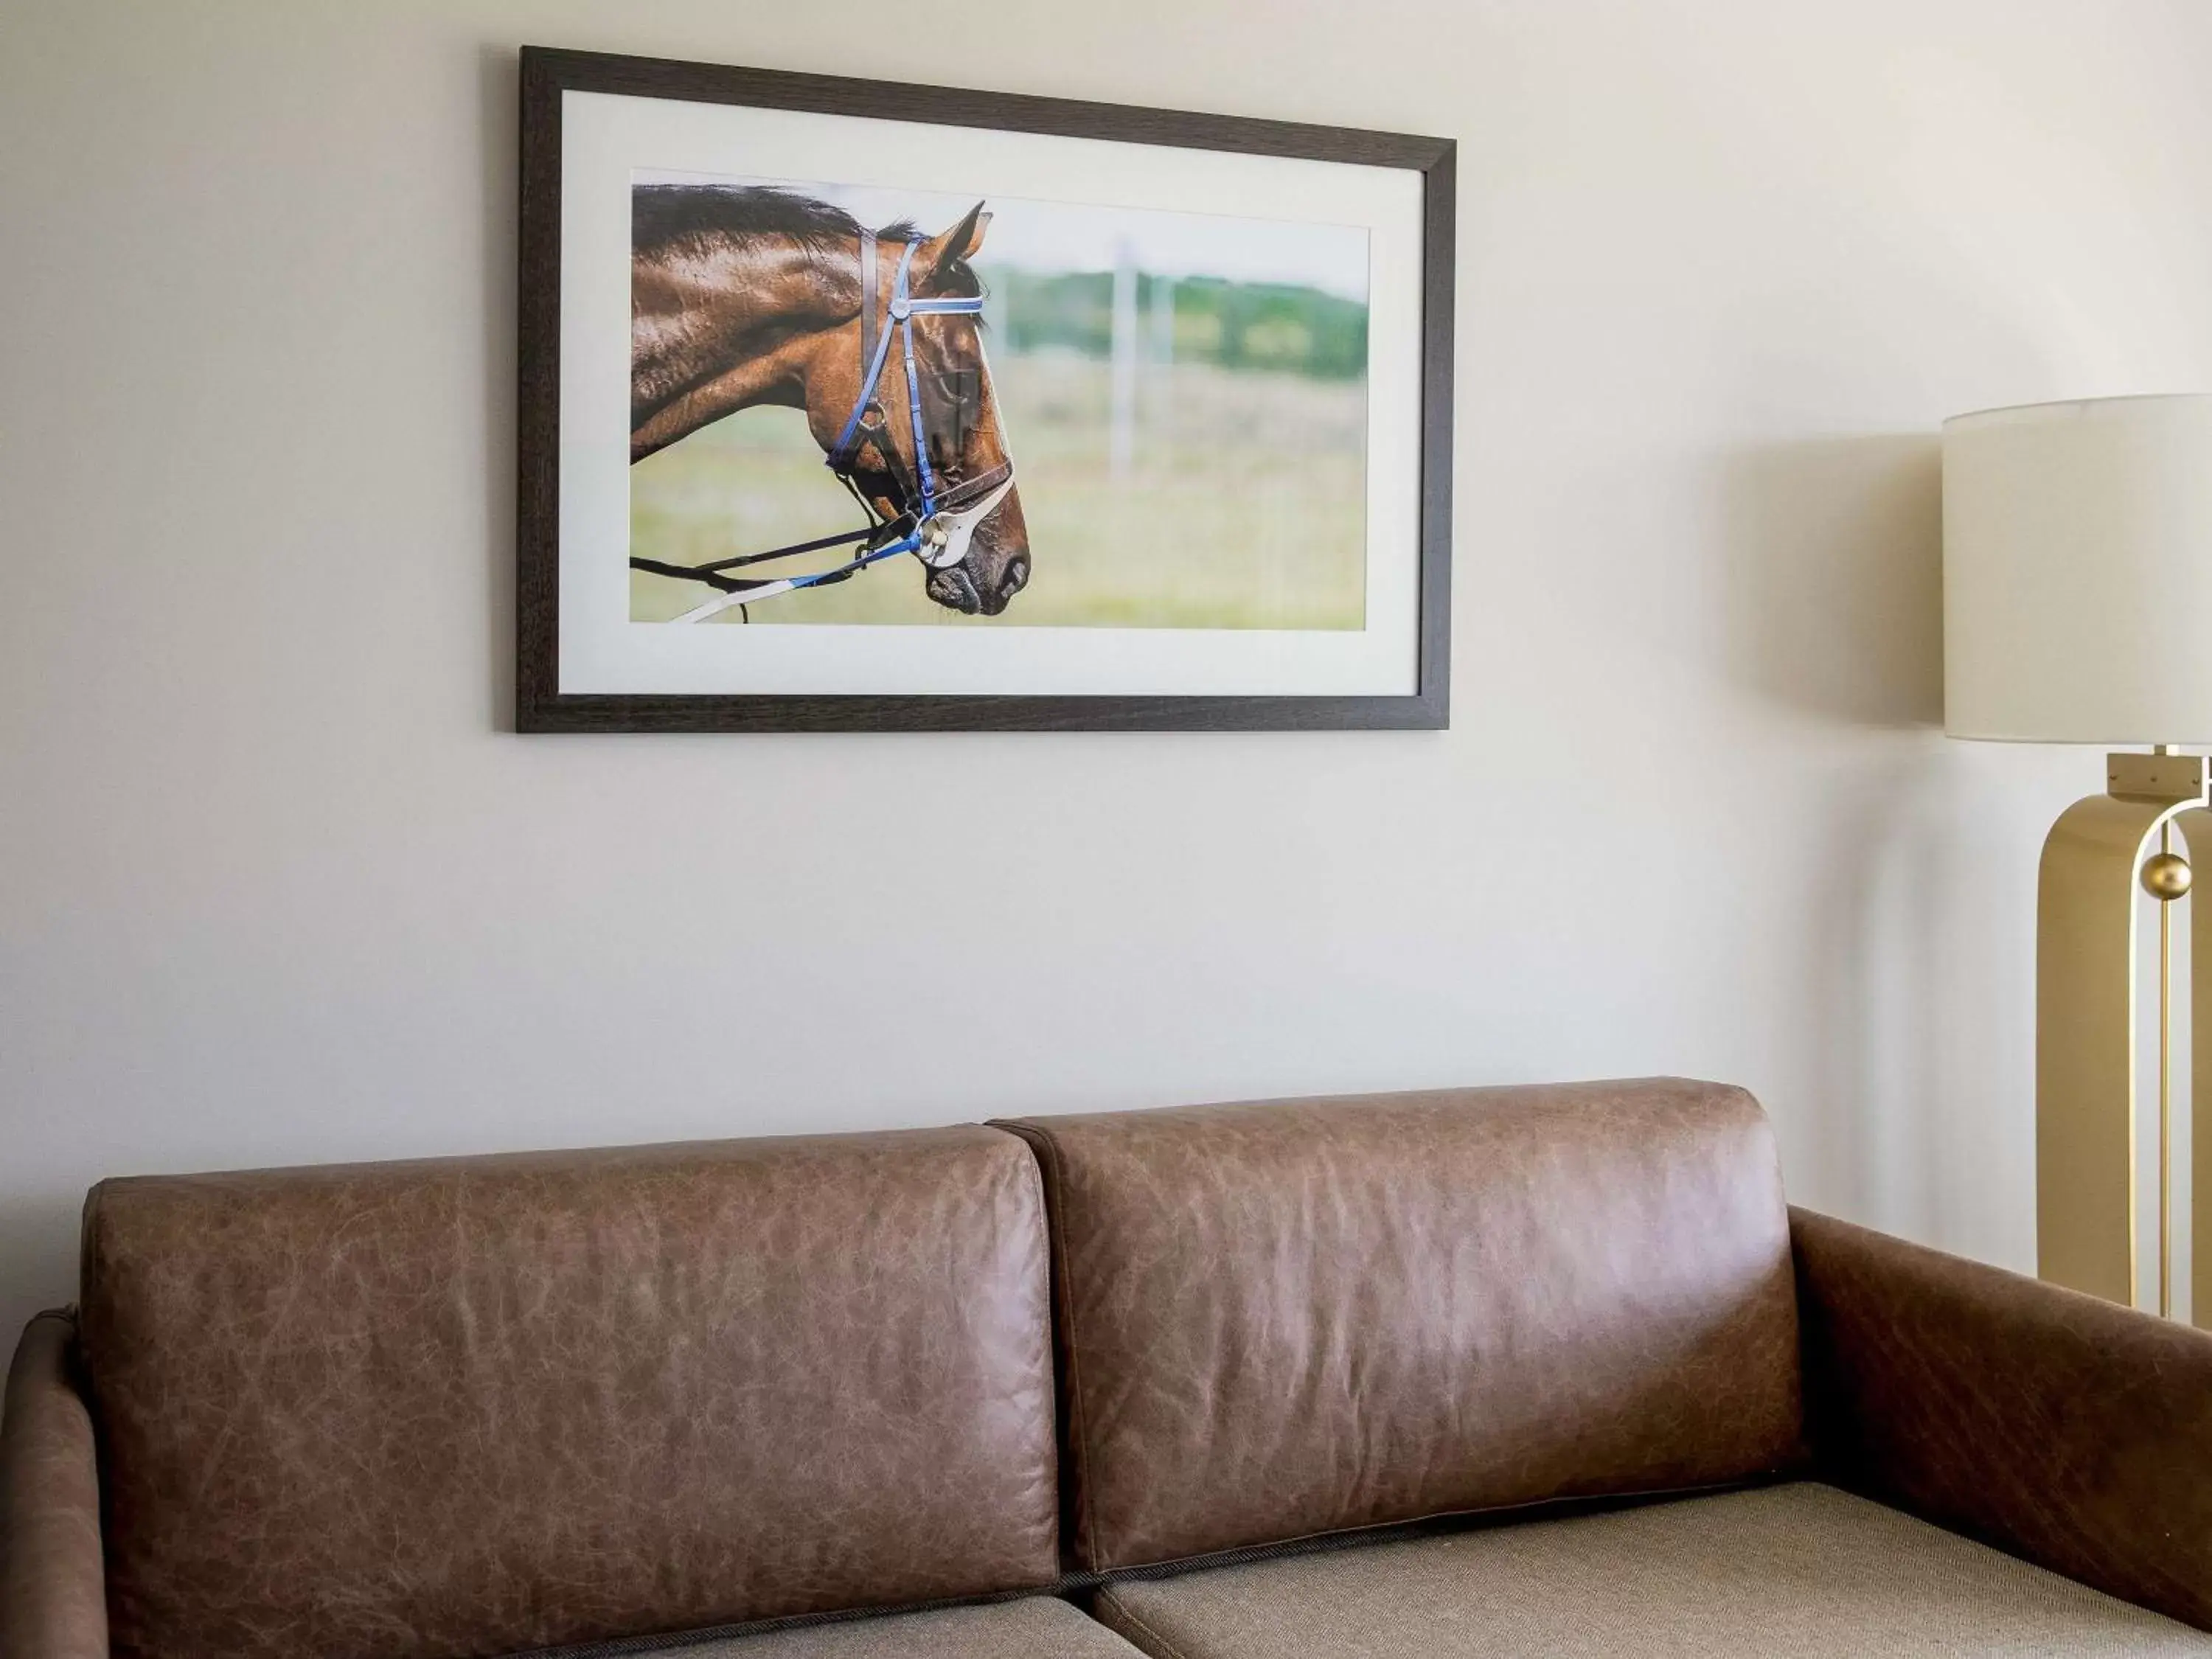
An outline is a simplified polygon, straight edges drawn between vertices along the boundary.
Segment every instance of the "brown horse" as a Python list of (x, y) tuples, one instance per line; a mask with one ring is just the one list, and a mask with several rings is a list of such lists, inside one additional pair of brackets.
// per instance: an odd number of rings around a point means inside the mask
[[(770, 187), (648, 185), (633, 188), (633, 463), (738, 410), (767, 404), (804, 409), (813, 436), (827, 455), (854, 406), (862, 379), (861, 227), (836, 207)], [(921, 319), (912, 331), (927, 453), (944, 492), (993, 474), (1008, 461), (975, 318), (958, 314)], [(925, 569), (925, 591), (936, 603), (967, 614), (999, 615), (1028, 580), (1031, 557), (1018, 489), (1009, 489), (974, 528), (957, 564)], [(847, 472), (855, 489), (886, 521), (910, 508), (915, 442), (903, 354), (895, 340)], [(980, 202), (954, 227), (925, 240), (902, 222), (878, 234), (875, 325), (881, 326), (898, 258), (915, 241), (908, 279), (915, 299), (978, 295), (981, 287), (969, 262), (980, 248), (990, 219)]]

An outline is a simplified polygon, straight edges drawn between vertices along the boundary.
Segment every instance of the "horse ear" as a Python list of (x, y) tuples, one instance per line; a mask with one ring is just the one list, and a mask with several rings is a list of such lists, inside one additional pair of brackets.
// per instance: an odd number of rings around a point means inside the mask
[(934, 286), (949, 274), (951, 266), (972, 258), (981, 249), (992, 217), (981, 200), (953, 228), (925, 243), (916, 264), (923, 264), (931, 280), (924, 286)]

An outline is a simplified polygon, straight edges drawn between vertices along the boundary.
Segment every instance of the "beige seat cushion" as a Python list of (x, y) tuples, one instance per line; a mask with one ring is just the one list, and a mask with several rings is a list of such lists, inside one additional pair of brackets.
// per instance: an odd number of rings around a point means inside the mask
[(664, 1653), (671, 1659), (1142, 1659), (1126, 1642), (1064, 1601), (1042, 1596), (1006, 1603), (863, 1619), (633, 1653), (627, 1659), (651, 1659)]
[(2001, 1655), (2154, 1659), (2158, 1656), (2212, 1654), (2209, 1637), (1902, 1514), (1822, 1485), (1797, 1484), (1635, 1509), (1277, 1559), (1158, 1580), (1120, 1582), (1099, 1595), (1098, 1614), (1158, 1659), (1505, 1659), (1539, 1655), (1658, 1659), (1840, 1659)]

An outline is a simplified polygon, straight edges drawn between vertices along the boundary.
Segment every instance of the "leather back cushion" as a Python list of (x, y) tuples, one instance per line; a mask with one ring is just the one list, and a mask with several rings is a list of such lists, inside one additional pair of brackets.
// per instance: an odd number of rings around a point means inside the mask
[(1044, 1584), (1057, 1573), (1054, 1419), (1043, 1205), (1034, 1159), (1012, 1135), (968, 1128), (103, 1182), (87, 1204), (82, 1341), (103, 1449), (112, 1631), (118, 1654), (380, 1659), (508, 1653), (540, 1645)]
[(1081, 1563), (1100, 1571), (1393, 1522), (1570, 1497), (1695, 1488), (1777, 1472), (1800, 1458), (1801, 1393), (1788, 1223), (1770, 1126), (1750, 1096), (1717, 1085), (1660, 1080), (1282, 1102), (1028, 1120), (1009, 1125), (1038, 1147), (1053, 1214), (1073, 1532)]

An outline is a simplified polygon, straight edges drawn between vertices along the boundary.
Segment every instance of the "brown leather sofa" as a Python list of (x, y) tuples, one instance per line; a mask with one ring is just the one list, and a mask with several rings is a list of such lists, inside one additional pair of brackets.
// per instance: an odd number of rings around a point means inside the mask
[(2212, 1655), (2212, 1337), (1785, 1206), (1769, 1125), (1741, 1091), (1666, 1080), (1033, 1118), (1001, 1126), (103, 1182), (87, 1202), (80, 1307), (34, 1320), (10, 1370), (0, 1444), (0, 1651), (11, 1659), (442, 1659), (549, 1650), (769, 1659), (1413, 1659), (1530, 1655)]

